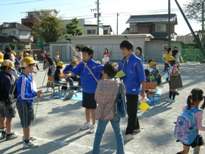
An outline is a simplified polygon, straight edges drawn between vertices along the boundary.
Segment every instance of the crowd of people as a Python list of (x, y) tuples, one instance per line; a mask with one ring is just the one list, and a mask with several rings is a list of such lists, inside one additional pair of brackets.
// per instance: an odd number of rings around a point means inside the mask
[[(68, 82), (70, 87), (74, 86), (73, 82), (77, 81), (82, 90), (82, 107), (85, 108), (85, 122), (79, 130), (86, 130), (90, 133), (95, 133), (94, 145), (93, 146), (93, 154), (100, 154), (100, 144), (107, 124), (110, 122), (114, 131), (117, 145), (117, 154), (124, 154), (124, 140), (128, 141), (133, 139), (136, 134), (140, 133), (140, 123), (138, 119), (138, 107), (140, 100), (145, 100), (149, 93), (149, 89), (146, 88), (148, 83), (154, 83), (158, 85), (162, 84), (162, 78), (165, 77), (169, 84), (169, 102), (173, 103), (177, 94), (179, 94), (178, 89), (182, 88), (182, 81), (180, 71), (180, 65), (177, 59), (179, 49), (175, 48), (172, 52), (171, 48), (165, 48), (165, 52), (163, 56), (164, 66), (164, 71), (160, 72), (157, 66), (157, 62), (153, 59), (149, 59), (147, 69), (144, 65), (145, 61), (141, 47), (137, 47), (134, 53), (133, 45), (129, 41), (125, 40), (120, 43), (120, 47), (123, 58), (119, 63), (111, 63), (111, 54), (108, 49), (105, 50), (102, 64), (94, 60), (94, 50), (86, 46), (82, 47), (76, 46), (76, 55), (69, 64), (65, 66), (58, 55), (53, 59), (48, 53), (44, 54), (44, 69), (48, 69), (47, 74), (48, 78), (47, 87), (52, 86), (53, 82), (61, 84), (62, 79)], [(18, 55), (8, 47), (4, 52), (0, 52), (0, 62), (1, 66), (0, 77), (0, 141), (10, 140), (17, 137), (12, 131), (11, 126), (12, 120), (15, 115), (15, 109), (17, 109), (23, 132), (23, 148), (29, 148), (38, 147), (32, 141), (30, 133), (30, 127), (34, 118), (34, 112), (33, 105), (35, 97), (42, 97), (42, 91), (37, 89), (36, 85), (33, 79), (33, 75), (39, 68), (30, 51), (25, 51), (22, 55)], [(199, 151), (199, 146), (203, 145), (203, 138), (199, 134), (199, 130), (205, 131), (205, 127), (202, 126), (202, 111), (205, 107), (205, 101), (202, 89), (193, 89), (187, 99), (187, 103), (182, 114), (177, 119), (174, 133), (176, 137), (183, 145), (183, 150), (177, 154), (188, 154), (190, 147), (195, 147)], [(127, 125), (124, 139), (120, 125), (120, 120), (127, 116)], [(62, 84), (62, 90), (67, 90), (68, 87)], [(199, 105), (204, 100), (201, 110)], [(96, 120), (98, 120), (97, 126), (95, 131)], [(189, 123), (189, 127), (185, 124)]]

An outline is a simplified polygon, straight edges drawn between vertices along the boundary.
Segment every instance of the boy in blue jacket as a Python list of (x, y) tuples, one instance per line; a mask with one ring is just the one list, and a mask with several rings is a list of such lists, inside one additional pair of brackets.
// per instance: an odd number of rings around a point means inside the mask
[(33, 80), (32, 73), (34, 70), (36, 63), (32, 57), (26, 57), (22, 60), (22, 64), (23, 73), (22, 73), (17, 81), (16, 85), (17, 91), (17, 108), (19, 115), (21, 123), (22, 129), (23, 127), (23, 137), (24, 141), (23, 142), (23, 148), (30, 148), (37, 147), (35, 144), (30, 141), (30, 127), (32, 120), (33, 122), (34, 116), (33, 105), (34, 99), (37, 95), (39, 98), (42, 92), (40, 91), (37, 92), (37, 89), (35, 84)]
[(103, 66), (99, 64), (95, 61), (93, 59), (93, 51), (91, 48), (85, 47), (83, 48), (82, 49), (82, 53), (83, 61), (78, 64), (72, 71), (73, 75), (79, 75), (83, 92), (83, 96), (82, 105), (85, 109), (85, 114), (86, 122), (81, 129), (81, 130), (85, 130), (89, 129), (89, 132), (92, 133), (94, 132), (95, 119), (95, 115), (96, 103), (95, 98), (94, 98), (97, 85), (97, 81), (101, 78), (101, 74), (103, 67)]

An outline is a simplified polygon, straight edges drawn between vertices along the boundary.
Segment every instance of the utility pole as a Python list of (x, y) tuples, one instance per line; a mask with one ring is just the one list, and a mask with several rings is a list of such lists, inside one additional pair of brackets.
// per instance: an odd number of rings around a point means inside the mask
[(205, 46), (205, 42), (204, 44), (205, 38), (205, 0), (202, 0), (202, 44), (204, 48)]
[(116, 32), (118, 36), (118, 34), (119, 22), (119, 18), (118, 20), (119, 16), (119, 13), (117, 13), (117, 27)]
[(168, 47), (171, 48), (171, 0), (168, 0)]
[(100, 6), (99, 1), (100, 0), (97, 0), (97, 35), (99, 35), (99, 31), (100, 23), (100, 11), (99, 4)]

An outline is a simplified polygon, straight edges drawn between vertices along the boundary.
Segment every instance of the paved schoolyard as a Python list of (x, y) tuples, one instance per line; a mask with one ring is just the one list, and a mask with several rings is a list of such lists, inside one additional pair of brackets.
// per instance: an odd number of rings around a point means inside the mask
[[(49, 153), (56, 154), (82, 154), (91, 153), (94, 136), (89, 134), (85, 131), (79, 131), (79, 127), (84, 123), (84, 115), (83, 110), (81, 107), (81, 103), (76, 101), (64, 101), (57, 99), (51, 99), (47, 96), (46, 99), (40, 101), (37, 112), (36, 119), (32, 126), (32, 136), (37, 139), (34, 141), (40, 144), (39, 148), (30, 150), (22, 150), (21, 147), (22, 134), (19, 123), (18, 114), (14, 120), (14, 130), (19, 136), (17, 139), (6, 142), (0, 143), (0, 154), (12, 154), (16, 153), (27, 154), (45, 154)], [(180, 92), (180, 96), (178, 96), (175, 103), (171, 104), (167, 103), (164, 101), (168, 93), (168, 87), (166, 83), (162, 88), (162, 102), (145, 113), (139, 113), (140, 117), (140, 123), (142, 128), (141, 133), (135, 136), (135, 139), (125, 144), (125, 148), (126, 154), (173, 154), (179, 151), (181, 146), (179, 143), (176, 143), (173, 134), (174, 123), (178, 114), (180, 113), (183, 107), (186, 102), (186, 98), (193, 87), (201, 87), (205, 92), (205, 65), (195, 64), (182, 64), (182, 72), (184, 83), (184, 87)], [(104, 136), (102, 144), (102, 153), (107, 154), (115, 153), (115, 142), (113, 133), (110, 125), (109, 125)], [(36, 77), (39, 86), (42, 84), (44, 72), (39, 72)], [(126, 119), (121, 121), (121, 126), (124, 132), (126, 124)], [(205, 154), (205, 149), (203, 146), (202, 149), (201, 154)], [(44, 93), (45, 97), (48, 93)], [(205, 133), (203, 133), (204, 139), (205, 137)]]

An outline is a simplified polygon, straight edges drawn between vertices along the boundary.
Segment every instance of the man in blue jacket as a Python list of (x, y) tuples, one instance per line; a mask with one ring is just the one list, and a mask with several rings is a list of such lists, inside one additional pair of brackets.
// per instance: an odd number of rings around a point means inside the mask
[(92, 133), (94, 132), (95, 119), (95, 115), (96, 103), (95, 98), (94, 98), (97, 85), (97, 79), (98, 81), (101, 77), (101, 73), (103, 68), (102, 65), (99, 64), (93, 60), (93, 51), (91, 48), (85, 47), (83, 48), (82, 49), (82, 53), (83, 61), (78, 64), (72, 71), (73, 74), (75, 75), (79, 75), (83, 92), (83, 96), (82, 105), (85, 109), (85, 114), (86, 122), (82, 128), (80, 129), (84, 130), (89, 129), (89, 132)]
[(138, 119), (137, 115), (138, 101), (138, 96), (140, 93), (143, 99), (145, 94), (143, 86), (145, 79), (145, 75), (143, 66), (142, 62), (139, 58), (134, 55), (133, 50), (133, 46), (130, 42), (125, 40), (126, 41), (121, 42), (120, 47), (123, 57), (122, 61), (119, 64), (119, 70), (123, 71), (125, 73), (125, 77), (123, 77), (123, 81), (125, 85), (126, 89), (127, 106), (128, 120), (128, 124), (126, 130), (126, 140), (129, 140), (133, 138), (133, 134), (139, 132), (140, 128)]
[(22, 61), (21, 63), (23, 71), (23, 73), (22, 73), (17, 81), (16, 85), (17, 91), (17, 108), (19, 115), (21, 123), (21, 125), (23, 129), (23, 140), (24, 138), (23, 144), (23, 148), (30, 148), (37, 147), (35, 144), (30, 141), (30, 127), (31, 123), (34, 119), (34, 115), (33, 106), (34, 98), (41, 95), (41, 91), (38, 91), (37, 93), (37, 89), (35, 84), (33, 80), (32, 74), (34, 71), (34, 70), (36, 63), (32, 57), (25, 57)]

